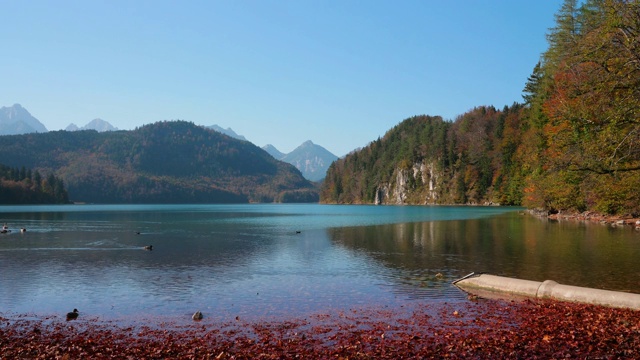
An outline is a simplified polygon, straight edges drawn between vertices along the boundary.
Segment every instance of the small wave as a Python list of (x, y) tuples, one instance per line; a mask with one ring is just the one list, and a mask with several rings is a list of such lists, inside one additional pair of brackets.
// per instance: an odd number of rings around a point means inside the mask
[(42, 247), (20, 248), (0, 249), (0, 252), (25, 251), (113, 251), (134, 250), (138, 250), (145, 249), (141, 246), (128, 246), (124, 247), (98, 247), (100, 248), (92, 247)]

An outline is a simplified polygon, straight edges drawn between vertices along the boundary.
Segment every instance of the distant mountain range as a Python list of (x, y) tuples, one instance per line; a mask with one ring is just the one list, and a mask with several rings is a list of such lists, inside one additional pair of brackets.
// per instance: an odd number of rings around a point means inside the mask
[[(42, 133), (49, 131), (39, 120), (34, 117), (24, 108), (19, 104), (14, 104), (13, 106), (0, 108), (0, 135), (15, 135), (33, 133)], [(118, 129), (113, 127), (110, 123), (104, 120), (98, 118), (89, 122), (86, 126), (80, 127), (72, 123), (65, 129), (66, 131), (89, 130), (95, 130), (99, 132), (110, 131), (114, 131)]]
[(113, 126), (108, 122), (99, 118), (96, 118), (83, 127), (79, 127), (72, 123), (64, 129), (67, 131), (90, 130), (95, 130), (99, 132), (112, 131), (119, 130)]
[[(269, 143), (262, 148), (274, 158), (293, 165), (299, 170), (306, 179), (316, 182), (324, 179), (328, 168), (338, 157), (321, 146), (317, 145), (310, 141), (306, 141), (288, 154), (281, 152)], [(49, 132), (46, 127), (19, 104), (14, 104), (13, 106), (0, 108), (0, 135), (12, 135)], [(101, 132), (114, 131), (119, 130), (106, 121), (98, 118), (81, 127), (71, 123), (64, 131), (94, 130)], [(204, 127), (239, 140), (248, 141), (245, 137), (236, 133), (230, 128), (225, 129), (217, 125), (212, 125)]]
[(244, 136), (236, 134), (231, 128), (223, 129), (223, 128), (219, 126), (214, 124), (215, 125), (207, 126), (207, 128), (217, 131), (233, 138), (245, 141), (247, 141), (247, 140)]

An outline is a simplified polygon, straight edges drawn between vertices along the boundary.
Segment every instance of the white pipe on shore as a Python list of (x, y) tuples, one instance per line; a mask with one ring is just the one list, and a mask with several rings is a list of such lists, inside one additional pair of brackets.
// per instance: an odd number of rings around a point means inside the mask
[(640, 310), (640, 294), (621, 292), (565, 285), (563, 285), (551, 280), (540, 282), (483, 274), (476, 276), (470, 275), (454, 282), (455, 285), (466, 291), (471, 291), (476, 290), (545, 299), (551, 299), (600, 305), (604, 306)]

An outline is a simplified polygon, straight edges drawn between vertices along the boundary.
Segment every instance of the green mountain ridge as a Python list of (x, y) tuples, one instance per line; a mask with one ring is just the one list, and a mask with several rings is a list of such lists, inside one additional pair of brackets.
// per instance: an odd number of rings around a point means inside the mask
[(235, 203), (258, 202), (312, 202), (318, 200), (317, 191), (292, 165), (277, 161), (257, 146), (184, 121), (166, 121), (146, 125), (131, 131), (116, 131), (99, 133), (95, 131), (60, 131), (7, 136), (0, 137), (0, 156), (8, 166), (23, 166), (54, 174), (64, 180), (71, 201), (98, 203)]

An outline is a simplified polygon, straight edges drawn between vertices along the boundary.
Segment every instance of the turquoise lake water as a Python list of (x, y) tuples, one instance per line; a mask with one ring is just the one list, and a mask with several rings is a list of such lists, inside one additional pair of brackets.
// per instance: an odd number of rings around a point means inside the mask
[[(451, 284), (453, 280), (474, 271), (541, 281), (551, 279), (566, 284), (640, 292), (640, 233), (631, 229), (573, 222), (551, 222), (526, 215), (519, 208), (434, 206), (363, 206), (300, 204), (245, 204), (241, 205), (116, 205), (0, 206), (0, 223), (6, 224), (13, 232), (0, 235), (0, 314), (62, 314), (76, 307), (83, 314), (114, 320), (135, 316), (160, 318), (185, 317), (197, 310), (222, 319), (302, 316), (365, 307), (394, 307), (418, 303), (466, 301), (466, 294)], [(153, 251), (144, 250), (145, 245), (153, 245)]]

